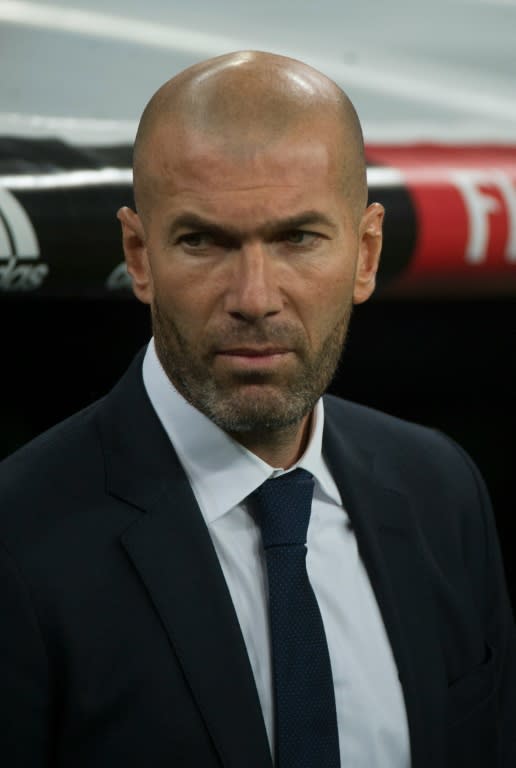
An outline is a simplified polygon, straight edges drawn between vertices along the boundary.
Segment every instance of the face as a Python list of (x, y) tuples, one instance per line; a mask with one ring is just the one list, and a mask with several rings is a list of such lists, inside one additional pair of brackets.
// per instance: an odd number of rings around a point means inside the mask
[(151, 197), (143, 220), (127, 208), (118, 213), (123, 225), (125, 254), (137, 297), (150, 304), (157, 353), (169, 378), (185, 398), (228, 433), (261, 432), (302, 424), (333, 376), (343, 346), (353, 303), (365, 301), (373, 290), (380, 249), (383, 208), (375, 204), (365, 211), (359, 222), (342, 185), (342, 160), (332, 148), (337, 145), (320, 127), (258, 149), (229, 152), (205, 137), (192, 135), (172, 153), (163, 134), (156, 138)]

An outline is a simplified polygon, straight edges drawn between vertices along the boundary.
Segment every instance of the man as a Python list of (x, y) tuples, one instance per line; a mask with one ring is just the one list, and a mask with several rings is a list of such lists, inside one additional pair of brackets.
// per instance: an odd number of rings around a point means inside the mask
[[(8, 766), (226, 766), (252, 768), (341, 765), (356, 768), (515, 767), (516, 704), (515, 634), (488, 497), (478, 471), (459, 447), (435, 432), (323, 395), (338, 363), (352, 308), (373, 293), (381, 246), (382, 206), (368, 205), (361, 131), (353, 106), (335, 83), (300, 62), (264, 53), (243, 51), (198, 64), (170, 80), (153, 96), (142, 116), (133, 152), (136, 211), (120, 209), (125, 256), (136, 296), (152, 309), (153, 340), (110, 394), (5, 460), (0, 474), (1, 612), (0, 756)], [(307, 528), (296, 542), (272, 541), (269, 504), (286, 540), (307, 506)]]

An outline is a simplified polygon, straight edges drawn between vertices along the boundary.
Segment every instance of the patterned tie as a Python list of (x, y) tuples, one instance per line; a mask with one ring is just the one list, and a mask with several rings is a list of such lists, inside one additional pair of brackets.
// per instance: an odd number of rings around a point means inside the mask
[(338, 733), (333, 682), (327, 644), (319, 608), (306, 572), (306, 538), (311, 509), (314, 482), (311, 474), (301, 468), (267, 481), (252, 496), (265, 551), (269, 586), (269, 606), (271, 630), (274, 680), (276, 768), (340, 768)]

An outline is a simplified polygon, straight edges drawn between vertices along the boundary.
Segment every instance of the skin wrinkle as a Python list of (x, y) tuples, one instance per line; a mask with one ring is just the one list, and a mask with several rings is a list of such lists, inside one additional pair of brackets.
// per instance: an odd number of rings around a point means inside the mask
[(166, 83), (149, 102), (142, 117), (135, 144), (133, 165), (137, 214), (126, 207), (119, 211), (126, 259), (136, 297), (150, 305), (157, 354), (170, 380), (187, 400), (247, 448), (274, 466), (291, 466), (304, 448), (314, 404), (330, 384), (342, 353), (353, 305), (366, 300), (373, 290), (381, 245), (382, 207), (375, 203), (366, 209), (365, 165), (360, 127), (354, 110), (344, 93), (326, 77), (300, 62), (264, 53), (248, 52), (221, 57), (192, 67)]

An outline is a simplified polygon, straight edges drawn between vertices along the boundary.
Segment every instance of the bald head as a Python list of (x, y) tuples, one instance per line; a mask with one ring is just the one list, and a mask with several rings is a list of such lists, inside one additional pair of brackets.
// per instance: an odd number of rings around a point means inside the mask
[(152, 190), (152, 167), (158, 133), (167, 135), (167, 144), (177, 142), (178, 146), (192, 134), (211, 141), (227, 154), (245, 157), (268, 147), (291, 135), (306, 134), (312, 125), (316, 132), (323, 125), (331, 126), (339, 148), (339, 162), (342, 166), (342, 188), (356, 212), (362, 212), (366, 204), (367, 196), (363, 139), (358, 117), (350, 100), (336, 84), (320, 72), (297, 60), (263, 52), (237, 52), (208, 60), (192, 66), (165, 83), (152, 97), (143, 112), (135, 140), (133, 160), (135, 201), (139, 214), (146, 212)]

